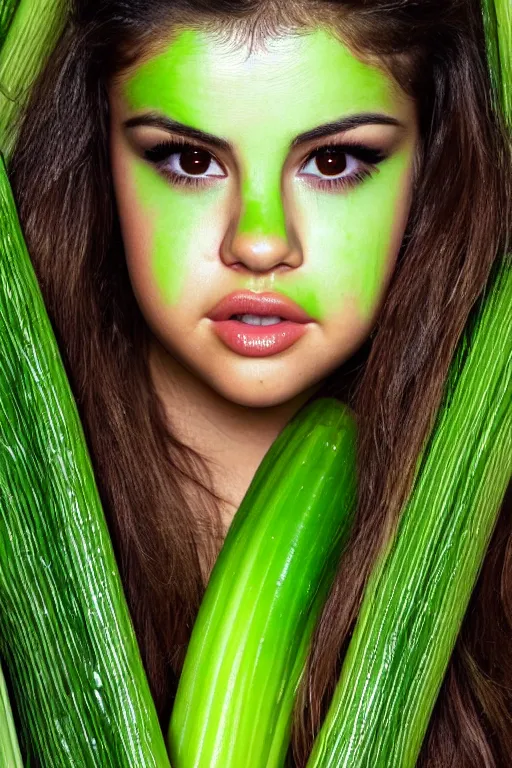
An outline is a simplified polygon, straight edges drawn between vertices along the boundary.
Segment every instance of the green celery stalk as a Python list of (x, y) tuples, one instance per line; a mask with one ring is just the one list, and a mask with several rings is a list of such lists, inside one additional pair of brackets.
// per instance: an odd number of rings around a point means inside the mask
[(30, 93), (30, 89), (45, 63), (63, 29), (69, 11), (67, 0), (21, 0), (9, 24), (5, 26), (6, 32), (3, 43), (0, 39), (0, 150), (4, 156), (4, 160), (8, 165), (16, 139), (17, 119)]
[(420, 459), (414, 487), (404, 510), (397, 534), (373, 571), (366, 590), (357, 623), (330, 708), (310, 756), (307, 768), (362, 768), (370, 765), (376, 768), (414, 768), (422, 741), (511, 475), (512, 467), (512, 269), (505, 258), (488, 297), (482, 302), (469, 342), (464, 339), (454, 364), (446, 398), (424, 455)]
[(23, 765), (10, 703), (6, 683), (1, 666), (0, 667), (0, 765), (3, 768), (23, 768)]
[(486, 36), (488, 60), (495, 93), (510, 127), (512, 128), (512, 3), (508, 0), (482, 0), (482, 7)]
[(345, 406), (332, 399), (318, 399), (297, 413), (276, 439), (262, 461), (232, 523), (212, 573), (193, 631), (171, 718), (168, 739), (171, 761), (182, 768), (236, 768), (247, 763), (252, 768), (271, 768), (283, 765), (288, 748), (294, 700), (316, 622), (332, 583), (339, 557), (350, 530), (356, 498), (356, 430), (354, 418)]
[(145, 675), (101, 505), (79, 416), (21, 231), (3, 161), (0, 165), (0, 336), (3, 350), (0, 360), (0, 651), (8, 667), (21, 726), (21, 746), (45, 768), (98, 768), (169, 767), (165, 744)]
[(19, 0), (0, 0), (0, 49), (4, 41), (9, 27), (19, 2)]

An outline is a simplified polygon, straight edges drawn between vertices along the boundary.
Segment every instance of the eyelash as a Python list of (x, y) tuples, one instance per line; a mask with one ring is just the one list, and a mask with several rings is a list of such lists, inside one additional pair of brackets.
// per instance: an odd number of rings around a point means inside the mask
[[(367, 166), (348, 176), (339, 177), (335, 179), (324, 178), (307, 173), (308, 178), (316, 178), (314, 185), (323, 190), (329, 191), (352, 188), (371, 176), (378, 170), (377, 165), (388, 157), (383, 151), (360, 144), (347, 142), (340, 144), (334, 142), (320, 145), (312, 150), (302, 164), (301, 169), (305, 167), (322, 149), (334, 147), (342, 153), (354, 158), (363, 163)], [(213, 183), (207, 179), (220, 178), (217, 176), (206, 177), (181, 175), (162, 167), (163, 161), (167, 159), (174, 154), (183, 152), (188, 149), (203, 149), (199, 146), (180, 139), (175, 139), (168, 141), (160, 142), (144, 152), (144, 157), (157, 167), (161, 173), (175, 185), (192, 188), (205, 187)], [(213, 158), (217, 161), (212, 153), (204, 149)]]

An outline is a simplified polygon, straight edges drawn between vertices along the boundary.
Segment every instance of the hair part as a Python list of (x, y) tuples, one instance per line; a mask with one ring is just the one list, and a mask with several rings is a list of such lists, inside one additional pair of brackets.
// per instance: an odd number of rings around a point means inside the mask
[[(354, 529), (318, 625), (296, 701), (289, 763), (303, 768), (329, 705), (368, 578), (381, 547), (395, 529), (412, 483), (416, 461), (435, 421), (451, 359), (475, 303), (486, 286), (493, 265), (509, 245), (511, 185), (510, 150), (502, 120), (493, 110), (479, 0), (297, 0), (289, 3), (224, 0), (75, 0), (66, 28), (35, 85), (20, 121), (18, 139), (10, 166), (11, 181), (25, 237), (79, 409), (139, 645), (162, 727), (166, 729), (190, 634), (205, 589), (199, 551), (211, 569), (222, 543), (220, 517), (206, 462), (173, 435), (150, 376), (148, 361), (149, 333), (130, 286), (116, 210), (108, 154), (108, 82), (157, 52), (178, 28), (200, 28), (252, 51), (274, 35), (305, 32), (313, 24), (326, 23), (359, 57), (387, 68), (401, 88), (418, 101), (421, 138), (418, 178), (407, 229), (392, 280), (369, 340), (327, 379), (318, 394), (342, 398), (360, 415), (358, 441), (359, 496)], [(500, 768), (512, 753), (512, 585), (512, 520), (504, 505), (431, 718), (418, 763), (419, 767)]]

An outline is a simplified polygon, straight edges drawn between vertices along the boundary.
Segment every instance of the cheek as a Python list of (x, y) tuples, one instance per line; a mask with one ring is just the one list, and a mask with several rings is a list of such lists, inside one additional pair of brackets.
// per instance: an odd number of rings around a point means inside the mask
[(305, 262), (318, 288), (322, 316), (339, 314), (340, 303), (350, 300), (360, 320), (366, 324), (371, 321), (394, 266), (403, 236), (410, 204), (411, 164), (405, 156), (396, 155), (387, 161), (373, 177), (368, 178), (356, 187), (336, 193), (322, 191), (316, 192), (302, 183), (299, 192), (300, 217), (302, 222), (302, 239), (306, 255)]
[(161, 310), (177, 307), (190, 295), (190, 286), (202, 281), (215, 262), (221, 237), (219, 226), (219, 202), (211, 190), (184, 192), (171, 187), (169, 183), (140, 161), (120, 159), (113, 168), (113, 173), (119, 217), (127, 265), (134, 294), (145, 315), (156, 315)]

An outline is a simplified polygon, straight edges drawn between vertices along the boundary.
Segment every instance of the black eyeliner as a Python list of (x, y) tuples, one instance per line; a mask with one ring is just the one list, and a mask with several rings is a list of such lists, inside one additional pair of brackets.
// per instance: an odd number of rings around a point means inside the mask
[(336, 152), (340, 152), (357, 158), (371, 165), (375, 165), (381, 162), (387, 158), (389, 154), (382, 150), (363, 144), (344, 141), (341, 143), (333, 143), (323, 144), (313, 149), (308, 155), (308, 159), (314, 156), (318, 153), (322, 151), (331, 149)]
[(184, 151), (184, 149), (193, 148), (203, 151), (209, 152), (184, 141), (174, 140), (170, 140), (168, 141), (161, 141), (150, 148), (143, 151), (144, 158), (154, 163), (157, 163), (165, 159), (176, 151)]
[[(388, 157), (388, 154), (379, 149), (372, 148), (360, 143), (351, 143), (346, 141), (342, 143), (329, 143), (323, 144), (311, 150), (307, 157), (309, 159), (319, 152), (330, 149), (352, 155), (363, 161), (373, 165), (378, 164)], [(174, 139), (167, 141), (162, 141), (156, 144), (151, 148), (144, 150), (144, 157), (151, 162), (157, 163), (165, 159), (175, 151), (182, 151), (190, 148), (206, 152), (213, 156), (209, 150), (187, 142)]]

